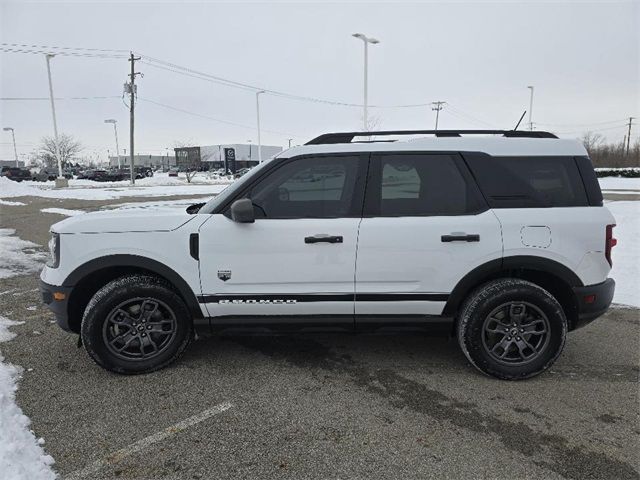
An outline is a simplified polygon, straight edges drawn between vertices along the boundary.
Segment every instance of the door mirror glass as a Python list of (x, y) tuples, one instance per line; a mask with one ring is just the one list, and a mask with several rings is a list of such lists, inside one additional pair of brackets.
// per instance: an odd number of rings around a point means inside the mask
[(231, 217), (233, 221), (240, 223), (251, 223), (255, 222), (255, 218), (254, 207), (251, 200), (252, 199), (244, 198), (234, 201), (230, 208)]

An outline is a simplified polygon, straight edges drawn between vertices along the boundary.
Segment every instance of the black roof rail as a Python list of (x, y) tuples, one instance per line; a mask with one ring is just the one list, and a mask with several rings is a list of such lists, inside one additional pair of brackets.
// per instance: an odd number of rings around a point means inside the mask
[(348, 132), (329, 133), (321, 135), (307, 142), (306, 145), (332, 144), (341, 143), (351, 143), (355, 137), (389, 136), (396, 135), (434, 135), (437, 137), (459, 137), (463, 135), (501, 135), (505, 137), (534, 138), (558, 138), (555, 134), (544, 131), (528, 131), (506, 130), (397, 130), (393, 131)]

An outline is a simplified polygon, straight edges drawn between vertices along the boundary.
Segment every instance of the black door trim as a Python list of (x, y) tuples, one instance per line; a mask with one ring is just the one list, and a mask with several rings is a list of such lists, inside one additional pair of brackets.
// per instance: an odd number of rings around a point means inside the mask
[(273, 305), (302, 303), (313, 302), (344, 302), (363, 301), (374, 302), (397, 301), (423, 301), (446, 302), (450, 295), (446, 293), (418, 293), (359, 293), (355, 294), (347, 293), (321, 293), (299, 294), (210, 294), (197, 296), (199, 303), (238, 304), (252, 304)]

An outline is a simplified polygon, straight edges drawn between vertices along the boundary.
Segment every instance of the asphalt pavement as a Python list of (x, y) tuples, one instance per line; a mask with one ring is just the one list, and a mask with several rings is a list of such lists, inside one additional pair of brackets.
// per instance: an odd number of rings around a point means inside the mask
[[(565, 352), (548, 373), (524, 382), (504, 382), (485, 377), (469, 366), (454, 340), (442, 337), (329, 335), (208, 337), (196, 340), (178, 362), (162, 371), (140, 376), (119, 376), (100, 369), (76, 343), (77, 337), (61, 331), (53, 321), (53, 317), (40, 303), (37, 274), (0, 279), (0, 314), (26, 323), (11, 328), (18, 336), (0, 347), (7, 361), (24, 367), (16, 402), (31, 419), (36, 436), (45, 438), (45, 450), (56, 459), (55, 469), (63, 477), (101, 479), (207, 479), (248, 478), (265, 479), (476, 478), (613, 479), (640, 478), (639, 374), (640, 370), (640, 310), (617, 307), (592, 324), (569, 335)], [(19, 237), (46, 246), (49, 226), (64, 216), (40, 213), (42, 207), (94, 210), (119, 201), (53, 200), (25, 197), (26, 206), (2, 207), (2, 227), (15, 229)], [(138, 198), (125, 201), (148, 201), (153, 199)]]

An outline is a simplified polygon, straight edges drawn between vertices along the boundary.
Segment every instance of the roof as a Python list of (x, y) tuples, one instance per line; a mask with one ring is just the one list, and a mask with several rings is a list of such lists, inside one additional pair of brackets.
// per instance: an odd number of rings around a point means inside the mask
[(294, 156), (319, 153), (364, 152), (421, 151), (435, 152), (439, 151), (474, 152), (481, 152), (496, 156), (584, 156), (588, 155), (582, 143), (576, 140), (552, 138), (508, 137), (492, 135), (486, 136), (475, 136), (443, 137), (426, 136), (392, 141), (384, 141), (360, 143), (344, 143), (310, 144), (294, 147), (279, 154), (277, 158), (286, 158)]

